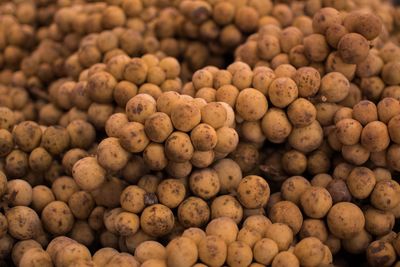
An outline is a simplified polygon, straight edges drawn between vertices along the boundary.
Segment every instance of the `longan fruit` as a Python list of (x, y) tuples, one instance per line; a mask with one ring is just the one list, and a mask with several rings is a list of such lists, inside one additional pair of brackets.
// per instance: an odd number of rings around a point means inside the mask
[(206, 237), (201, 241), (200, 242), (198, 246), (198, 251), (199, 259), (206, 264), (210, 266), (222, 266), (224, 263), (226, 259), (227, 255), (227, 246), (225, 242), (220, 238), (218, 236), (210, 235)]
[(51, 189), (44, 185), (36, 185), (32, 190), (32, 208), (38, 212), (41, 212), (46, 205), (55, 200), (55, 197)]
[(361, 134), (361, 143), (365, 148), (371, 152), (379, 152), (384, 150), (389, 146), (390, 140), (389, 134), (387, 126), (383, 122), (377, 121), (373, 121), (364, 126), (364, 127)]
[[(10, 255), (11, 252), (15, 241), (10, 235), (6, 234), (4, 237), (0, 238), (1, 242), (1, 248), (0, 253), (1, 251), (1, 256), (3, 259)], [(6, 262), (2, 261), (2, 264), (7, 264)]]
[(226, 193), (235, 191), (240, 182), (242, 178), (242, 173), (240, 167), (236, 162), (231, 159), (222, 159), (215, 162), (215, 163), (212, 167), (217, 173), (219, 179), (220, 185), (220, 193)]
[(350, 31), (358, 33), (364, 36), (368, 40), (372, 40), (379, 36), (381, 32), (382, 28), (382, 19), (375, 14), (371, 12), (353, 11), (345, 17), (343, 22), (346, 28)]
[(192, 157), (190, 161), (193, 166), (197, 168), (205, 168), (211, 165), (213, 162), (215, 158), (215, 154), (213, 150), (202, 151), (196, 150), (195, 150)]
[(229, 153), (233, 152), (236, 148), (239, 142), (239, 138), (238, 134), (235, 129), (225, 126), (224, 126), (216, 130), (217, 136), (217, 143), (214, 149), (216, 152), (225, 153)]
[(185, 186), (180, 180), (176, 179), (168, 179), (164, 180), (158, 185), (157, 190), (157, 196), (160, 203), (170, 208), (176, 208), (184, 199), (186, 194), (186, 190)]
[(277, 4), (273, 6), (272, 13), (271, 13), (274, 18), (276, 18), (283, 27), (287, 27), (288, 26), (292, 23), (293, 19), (293, 12), (289, 6), (285, 4)]
[(274, 241), (278, 246), (279, 251), (283, 251), (288, 249), (293, 240), (293, 233), (290, 227), (285, 224), (281, 223), (272, 223), (267, 229), (265, 236), (265, 238), (268, 238)]
[(232, 219), (237, 223), (240, 223), (243, 217), (243, 210), (239, 202), (233, 196), (227, 195), (217, 196), (212, 202), (211, 205), (211, 218), (214, 219), (220, 217), (228, 217)]
[(388, 165), (393, 169), (397, 171), (400, 170), (400, 167), (398, 159), (400, 158), (400, 145), (396, 144), (392, 144), (387, 151), (387, 155)]
[(122, 147), (123, 148), (129, 152), (134, 153), (142, 152), (149, 143), (150, 141), (145, 133), (144, 125), (140, 123), (136, 122), (129, 122), (122, 127), (120, 131), (119, 138), (120, 143)]
[(78, 219), (87, 219), (95, 206), (95, 202), (92, 196), (88, 193), (84, 191), (78, 191), (71, 195), (69, 199), (68, 200), (68, 205), (71, 210), (72, 214)]
[(153, 259), (149, 259), (142, 263), (141, 267), (167, 267), (166, 261), (165, 260)]
[(313, 122), (316, 118), (317, 111), (314, 105), (309, 101), (304, 98), (299, 98), (295, 100), (288, 106), (287, 113), (287, 115), (292, 125), (296, 127), (301, 127), (309, 125)]
[(129, 120), (129, 121), (136, 122), (143, 124), (148, 117), (156, 112), (156, 100), (151, 96), (147, 94), (137, 94), (137, 95), (133, 97), (127, 102), (126, 107), (126, 114)]
[(7, 182), (7, 189), (6, 196), (10, 205), (13, 206), (30, 206), (30, 205), (32, 201), (32, 188), (30, 184), (26, 181), (21, 179), (14, 179)]
[(224, 126), (227, 120), (228, 116), (227, 111), (223, 105), (223, 103), (217, 102), (212, 102), (207, 104), (201, 108), (201, 121), (211, 126), (212, 128), (217, 129)]
[(398, 62), (396, 61), (392, 61), (387, 63), (383, 66), (383, 68), (381, 74), (383, 80), (386, 84), (391, 85), (397, 85), (399, 84), (398, 73), (400, 69), (400, 65), (396, 63)]
[(110, 103), (113, 99), (113, 91), (117, 83), (117, 82), (113, 75), (109, 74), (109, 73), (104, 71), (100, 71), (90, 76), (88, 80), (86, 90), (91, 100), (98, 103)]
[(306, 266), (317, 266), (322, 262), (324, 255), (324, 246), (322, 242), (318, 239), (314, 237), (308, 237), (303, 239), (298, 243), (297, 243), (294, 249), (294, 253), (299, 260), (301, 265)]
[(136, 185), (130, 185), (123, 190), (120, 196), (120, 199), (121, 207), (126, 210), (130, 212), (136, 213), (140, 213), (145, 207), (145, 199), (146, 191)]
[(12, 134), (7, 130), (3, 129), (0, 129), (0, 156), (3, 157), (7, 156), (13, 149), (15, 145), (14, 142)]
[(268, 184), (262, 177), (255, 175), (250, 175), (243, 178), (239, 184), (237, 188), (238, 199), (244, 207), (249, 208), (256, 208), (264, 206), (268, 201), (270, 194), (270, 189)]
[(246, 68), (241, 68), (243, 69), (239, 69), (233, 73), (232, 80), (232, 85), (236, 87), (240, 90), (242, 90), (251, 86), (252, 81), (253, 73), (250, 69)]
[(312, 218), (316, 218), (316, 219), (325, 217), (332, 205), (332, 199), (330, 193), (325, 188), (321, 187), (316, 187), (312, 186), (307, 189), (303, 193), (300, 198), (300, 202), (304, 212), (306, 215)]
[(28, 171), (29, 165), (28, 159), (28, 155), (24, 152), (20, 150), (14, 150), (9, 153), (5, 159), (5, 163), (4, 170), (6, 175), (10, 178), (20, 178), (26, 175)]
[(185, 227), (201, 227), (209, 221), (210, 215), (210, 210), (206, 202), (200, 198), (196, 197), (188, 197), (182, 202), (180, 204), (178, 208), (178, 219), (181, 224)]
[(356, 104), (353, 108), (353, 118), (357, 120), (363, 125), (365, 125), (371, 122), (378, 120), (378, 115), (377, 108), (373, 102), (366, 100), (362, 100)]
[(300, 204), (300, 198), (303, 193), (311, 186), (310, 182), (308, 180), (301, 176), (293, 176), (291, 177), (290, 177), (284, 181), (281, 187), (281, 194), (283, 199), (290, 201), (296, 204)]
[(332, 198), (332, 202), (334, 203), (343, 202), (347, 202), (351, 200), (351, 193), (350, 193), (346, 184), (345, 181), (339, 178), (336, 178), (329, 182), (329, 183), (326, 188), (330, 194)]
[(88, 191), (92, 191), (98, 188), (105, 182), (105, 178), (106, 172), (99, 164), (96, 158), (92, 157), (86, 157), (79, 160), (73, 165), (72, 174), (78, 186), (84, 190)]
[(229, 244), (227, 250), (227, 256), (226, 261), (229, 265), (230, 266), (234, 267), (247, 266), (252, 262), (253, 256), (252, 250), (249, 245), (241, 241), (236, 241)]
[(171, 120), (173, 124), (176, 129), (184, 132), (188, 132), (194, 128), (194, 127), (200, 123), (201, 119), (201, 112), (199, 108), (194, 105), (190, 103), (185, 102), (181, 102), (173, 107), (171, 111)]
[(309, 173), (313, 175), (326, 172), (330, 169), (330, 165), (329, 152), (325, 152), (322, 150), (317, 150), (312, 152), (309, 156), (307, 160), (307, 169)]
[(105, 211), (103, 215), (103, 219), (105, 228), (105, 231), (101, 234), (103, 235), (104, 243), (113, 243), (109, 240), (114, 239), (116, 239), (116, 234), (118, 233), (116, 227), (116, 219), (119, 214), (124, 211), (123, 209), (118, 207), (119, 208), (114, 208), (106, 210)]
[(118, 138), (113, 137), (109, 137), (102, 140), (99, 144), (97, 148), (97, 158), (98, 164), (107, 170), (114, 172), (118, 171), (124, 168), (127, 163), (129, 159), (129, 154), (120, 144)]
[(113, 92), (113, 96), (114, 100), (118, 105), (120, 107), (125, 108), (128, 101), (132, 98), (137, 95), (138, 91), (138, 89), (136, 85), (130, 82), (126, 81), (121, 81), (115, 85)]
[(344, 249), (348, 252), (355, 254), (364, 253), (367, 248), (371, 242), (372, 241), (372, 237), (367, 231), (363, 229), (360, 233), (351, 238), (342, 240), (342, 245)]
[(290, 78), (286, 77), (282, 77), (280, 78), (276, 78), (270, 85), (268, 92), (269, 99), (273, 105), (279, 108), (284, 108), (291, 104), (298, 96), (298, 89), (296, 83)]
[(390, 243), (379, 240), (376, 240), (371, 243), (368, 247), (366, 251), (366, 255), (368, 263), (372, 266), (392, 266), (392, 265), (396, 260), (396, 255), (395, 251), (393, 247)]
[(3, 106), (4, 107), (0, 107), (0, 115), (2, 119), (0, 126), (0, 129), (4, 129), (10, 131), (11, 131), (16, 122), (15, 116), (12, 110), (7, 107)]
[(51, 189), (56, 199), (64, 202), (68, 202), (68, 200), (72, 194), (78, 191), (79, 191), (79, 187), (75, 180), (73, 178), (66, 176), (61, 176), (54, 180), (51, 186)]
[(326, 188), (329, 183), (333, 179), (331, 175), (325, 173), (322, 173), (315, 175), (310, 182), (311, 182), (311, 185), (316, 186), (322, 187)]
[(370, 155), (370, 152), (364, 147), (360, 144), (354, 144), (356, 145), (347, 146), (343, 146), (342, 149), (342, 155), (344, 159), (350, 163), (357, 165), (361, 165), (365, 163), (369, 159)]
[(278, 254), (279, 250), (278, 245), (271, 239), (267, 238), (263, 238), (256, 243), (253, 249), (253, 252), (254, 258), (257, 262), (262, 264), (267, 265), (271, 264), (275, 256)]
[(162, 59), (161, 59), (159, 63), (159, 67), (166, 73), (166, 78), (169, 79), (178, 77), (180, 73), (181, 69), (179, 62), (174, 58), (172, 57), (166, 57)]
[(399, 195), (400, 188), (399, 184), (394, 180), (382, 180), (377, 182), (370, 196), (370, 200), (372, 205), (377, 208), (381, 210), (388, 210), (392, 209), (396, 207), (400, 201), (400, 193)]
[(329, 45), (333, 47), (333, 48), (337, 48), (338, 44), (340, 40), (344, 35), (348, 33), (348, 31), (345, 26), (344, 26), (340, 23), (331, 23), (326, 29), (325, 33), (325, 37)]
[(154, 204), (144, 209), (140, 217), (140, 225), (142, 230), (146, 233), (152, 236), (163, 236), (171, 232), (173, 228), (174, 224), (174, 216), (171, 210), (167, 207), (161, 204)]
[(117, 215), (116, 216), (114, 224), (115, 224), (115, 229), (118, 234), (122, 236), (126, 236), (135, 234), (138, 230), (140, 225), (140, 221), (138, 216), (136, 214), (129, 212), (122, 211)]
[(209, 199), (215, 196), (219, 192), (220, 186), (219, 181), (218, 174), (215, 170), (210, 168), (205, 169), (197, 170), (192, 173), (189, 178), (189, 183), (191, 191), (197, 196), (201, 197), (203, 199)]
[(288, 225), (292, 230), (294, 234), (296, 234), (300, 231), (302, 223), (303, 223), (303, 217), (299, 208), (293, 203), (289, 201), (279, 201), (273, 205), (269, 212), (269, 216), (271, 220), (272, 223), (283, 223)]
[(19, 261), (20, 263), (21, 259), (27, 251), (33, 248), (37, 248), (41, 249), (41, 245), (39, 243), (32, 239), (27, 239), (29, 240), (23, 240), (16, 243), (15, 244), (13, 248), (12, 247), (11, 256), (12, 260), (15, 265), (19, 266)]
[(369, 51), (369, 44), (366, 38), (361, 35), (357, 33), (346, 33), (340, 40), (337, 48), (339, 53), (341, 57), (345, 63), (354, 64), (360, 63), (366, 59), (368, 55)]
[(353, 80), (356, 70), (357, 65), (353, 64), (350, 64), (343, 62), (342, 58), (339, 56), (338, 52), (331, 52), (326, 60), (325, 69), (327, 73), (333, 72), (337, 72), (343, 74), (349, 81)]
[(258, 120), (262, 118), (266, 112), (268, 108), (268, 103), (266, 98), (259, 90), (248, 88), (241, 91), (237, 97), (236, 102), (235, 108), (238, 113), (244, 120), (249, 121), (254, 121)]
[(310, 152), (318, 148), (321, 144), (323, 140), (323, 134), (322, 129), (320, 125), (317, 121), (313, 121), (310, 125), (304, 127), (298, 128), (293, 128), (288, 138), (289, 144), (294, 148), (301, 152), (306, 153)]
[(217, 236), (223, 240), (224, 240), (227, 245), (233, 242), (237, 239), (237, 237), (239, 230), (237, 225), (233, 219), (226, 217), (220, 217), (214, 219), (210, 221), (206, 227), (205, 231), (207, 236)]
[(207, 70), (205, 69), (200, 69), (193, 73), (192, 80), (193, 85), (196, 90), (199, 90), (203, 88), (210, 87), (212, 88), (213, 84), (213, 74)]
[(173, 131), (173, 126), (170, 118), (167, 114), (160, 112), (156, 112), (149, 116), (146, 120), (144, 125), (144, 129), (149, 139), (154, 142), (158, 142), (160, 143), (164, 142)]
[(50, 166), (52, 162), (53, 158), (51, 155), (47, 150), (42, 147), (38, 147), (33, 150), (32, 151), (29, 156), (29, 166), (33, 171), (38, 172), (43, 172), (47, 170)]
[(88, 149), (93, 143), (95, 141), (96, 135), (95, 129), (92, 124), (82, 120), (75, 120), (70, 122), (66, 128), (70, 137), (70, 146), (73, 148), (77, 148)]
[(228, 104), (232, 107), (234, 107), (236, 103), (237, 98), (239, 94), (239, 90), (235, 86), (228, 84), (218, 87), (216, 93), (216, 101), (224, 102)]
[(297, 69), (296, 73), (293, 78), (293, 79), (296, 83), (298, 88), (298, 92), (299, 96), (304, 97), (309, 97), (314, 95), (318, 92), (320, 85), (321, 81), (321, 77), (319, 72), (315, 69), (311, 67), (302, 67), (298, 69)]
[(384, 211), (372, 208), (373, 207), (369, 207), (364, 211), (365, 221), (365, 229), (371, 234), (375, 236), (383, 236), (389, 233), (393, 229), (395, 222), (395, 216), (389, 211)]
[(354, 145), (358, 143), (360, 139), (362, 130), (362, 125), (356, 120), (350, 118), (346, 118), (337, 122), (335, 126), (336, 128), (336, 132), (335, 132), (338, 139), (342, 144), (347, 145)]
[(94, 231), (86, 221), (76, 221), (69, 235), (74, 240), (88, 247), (92, 244), (95, 238), (95, 234)]
[(312, 24), (314, 32), (324, 34), (331, 25), (337, 24), (341, 24), (342, 20), (342, 18), (339, 11), (334, 8), (330, 7), (326, 7), (319, 10), (314, 14)]
[(300, 265), (300, 263), (296, 256), (291, 252), (287, 251), (282, 251), (275, 256), (272, 262), (272, 267), (299, 267)]
[(167, 259), (167, 264), (173, 266), (180, 267), (191, 266), (195, 264), (198, 258), (198, 249), (195, 242), (190, 239), (186, 237), (179, 237), (174, 239), (166, 245)]
[(110, 261), (111, 258), (119, 253), (117, 250), (107, 247), (109, 248), (101, 248), (94, 253), (92, 258), (94, 263), (98, 265), (99, 266), (105, 266), (103, 265)]
[(17, 206), (8, 210), (5, 214), (8, 224), (8, 233), (13, 237), (19, 240), (33, 239), (38, 236), (38, 234), (42, 231), (40, 219), (35, 211), (28, 207), (22, 206)]
[(191, 172), (193, 167), (189, 160), (181, 163), (177, 162), (169, 161), (167, 166), (165, 170), (170, 176), (182, 179), (186, 178)]
[(205, 151), (213, 149), (217, 144), (217, 133), (214, 128), (210, 126), (211, 125), (204, 123), (202, 123), (198, 125), (191, 131), (190, 137), (194, 147), (196, 150)]
[[(261, 123), (261, 127), (266, 139), (273, 143), (283, 143), (287, 138), (290, 134), (293, 128), (286, 113), (282, 109), (276, 108), (270, 108), (262, 119)], [(275, 127), (270, 127), (270, 125), (275, 125)]]
[(240, 130), (241, 134), (245, 140), (250, 142), (252, 143), (261, 144), (266, 138), (263, 133), (261, 126), (261, 122), (259, 121), (245, 121), (241, 124), (241, 128)]
[(190, 227), (183, 231), (182, 236), (182, 237), (186, 237), (190, 239), (196, 243), (197, 246), (201, 240), (206, 236), (206, 234), (202, 229), (194, 227)]
[(272, 60), (273, 58), (281, 53), (281, 49), (279, 39), (279, 38), (280, 37), (267, 34), (263, 34), (261, 33), (257, 41), (258, 55), (261, 59), (266, 60)]
[(243, 223), (243, 227), (251, 228), (260, 232), (262, 236), (264, 236), (268, 227), (271, 225), (271, 222), (266, 216), (262, 215), (250, 215), (245, 219)]
[(123, 26), (125, 24), (126, 18), (124, 11), (120, 7), (116, 6), (108, 6), (103, 10), (101, 19), (102, 25), (105, 29), (111, 29), (117, 27)]
[(142, 263), (146, 262), (147, 260), (154, 259), (165, 260), (167, 257), (167, 252), (165, 247), (161, 244), (155, 241), (145, 241), (139, 245), (135, 250), (135, 251), (134, 255), (137, 260)]
[(330, 232), (339, 238), (344, 239), (353, 237), (357, 234), (364, 228), (365, 224), (365, 219), (363, 214), (359, 207), (352, 203), (346, 202), (340, 202), (333, 205), (329, 212), (327, 216), (327, 222)]
[(331, 72), (327, 74), (321, 79), (321, 86), (319, 92), (323, 100), (330, 102), (339, 102), (346, 98), (349, 92), (350, 88), (350, 84), (346, 77), (341, 73), (339, 72)]
[(65, 234), (71, 230), (73, 226), (75, 220), (73, 215), (68, 205), (61, 201), (53, 201), (48, 204), (42, 211), (41, 218), (43, 225), (47, 231), (53, 234), (61, 235)]
[(313, 237), (318, 238), (321, 242), (325, 242), (328, 238), (328, 231), (324, 221), (319, 219), (305, 219), (299, 233), (300, 238), (303, 239), (307, 237)]
[(125, 113), (113, 113), (107, 120), (105, 126), (105, 131), (108, 137), (119, 137), (119, 132), (122, 127), (126, 124), (128, 123), (128, 119)]
[(42, 131), (37, 123), (32, 121), (26, 121), (19, 123), (14, 129), (12, 133), (14, 138), (15, 143), (22, 151), (29, 152), (40, 145), (40, 143), (42, 136)]
[(398, 128), (400, 125), (400, 115), (395, 115), (397, 116), (392, 117), (387, 125), (391, 141), (392, 141), (397, 144), (400, 144), (400, 135), (398, 132)]
[(317, 62), (323, 62), (327, 57), (329, 53), (330, 49), (328, 44), (324, 36), (325, 35), (315, 33), (307, 36), (303, 39), (304, 49), (305, 54), (310, 61)]
[(364, 199), (369, 197), (368, 196), (370, 195), (374, 188), (376, 183), (376, 179), (374, 173), (369, 169), (365, 167), (355, 167), (350, 173), (346, 180), (346, 183), (349, 190), (353, 197), (360, 199)]
[(4, 237), (6, 234), (8, 230), (8, 222), (6, 216), (2, 214), (0, 214), (0, 237)]
[(51, 259), (48, 253), (41, 248), (32, 248), (22, 255), (22, 256), (19, 263), (19, 266), (23, 267), (34, 266), (34, 267), (39, 266), (44, 266), (48, 267), (53, 266), (52, 260)]
[(183, 132), (173, 132), (167, 139), (165, 143), (165, 152), (168, 159), (173, 161), (176, 162), (182, 163), (186, 161), (190, 160), (193, 154), (194, 150), (192, 143), (191, 143), (189, 135)]
[(83, 245), (76, 242), (68, 244), (64, 247), (57, 253), (56, 252), (55, 260), (55, 264), (58, 266), (68, 266), (74, 261), (78, 259), (89, 260), (91, 259), (91, 255), (90, 252), (87, 247)]
[(60, 154), (68, 148), (70, 143), (70, 138), (68, 132), (64, 127), (56, 126), (50, 126), (46, 128), (46, 129), (43, 133), (41, 145), (49, 152), (54, 155)]

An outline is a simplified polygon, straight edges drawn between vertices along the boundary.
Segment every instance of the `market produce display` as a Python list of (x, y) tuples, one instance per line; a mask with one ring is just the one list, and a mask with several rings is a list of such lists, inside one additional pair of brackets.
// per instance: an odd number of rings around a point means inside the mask
[(289, 267), (400, 267), (400, 7), (387, 0), (6, 0), (0, 1), (0, 266), (33, 267)]

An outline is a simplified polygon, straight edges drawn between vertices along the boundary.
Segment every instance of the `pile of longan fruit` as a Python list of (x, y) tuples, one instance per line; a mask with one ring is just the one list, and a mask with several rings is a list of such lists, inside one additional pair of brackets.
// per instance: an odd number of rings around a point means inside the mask
[(356, 266), (400, 267), (400, 7), (387, 0), (0, 0), (0, 266), (41, 267), (348, 267)]

